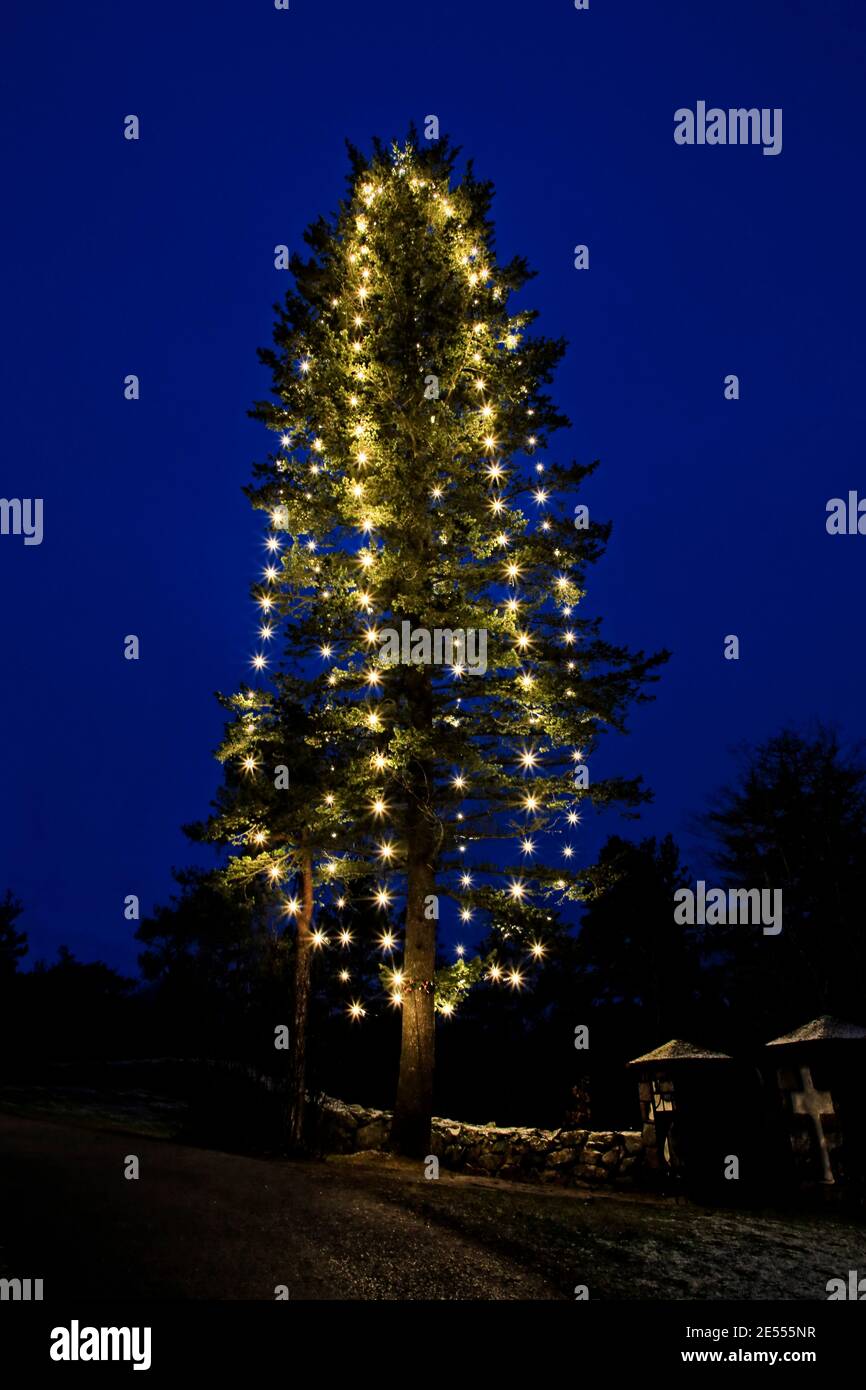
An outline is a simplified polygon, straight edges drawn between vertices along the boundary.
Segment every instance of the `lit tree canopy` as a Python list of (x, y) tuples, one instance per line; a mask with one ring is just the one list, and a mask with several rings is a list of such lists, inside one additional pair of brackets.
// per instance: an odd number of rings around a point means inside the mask
[[(546, 392), (565, 346), (530, 332), (535, 313), (512, 303), (531, 275), (522, 258), (499, 264), (490, 214), (492, 186), (456, 169), (457, 153), (444, 140), (425, 147), (412, 134), (407, 144), (387, 149), (377, 142), (369, 160), (352, 149), (348, 194), (333, 217), (315, 222), (305, 235), (311, 255), (291, 258), (294, 285), (279, 308), (273, 349), (260, 354), (272, 371), (274, 400), (260, 402), (253, 413), (279, 435), (279, 446), (256, 469), (250, 499), (269, 514), (268, 546), (275, 556), (255, 594), (263, 613), (263, 645), (252, 663), (264, 672), (276, 627), (286, 655), (272, 682), (293, 680), (313, 884), (341, 883), (377, 867), (379, 905), (406, 904), (400, 988), (404, 1033), (393, 1139), (406, 1151), (423, 1152), (428, 1141), (432, 1094), (437, 919), (440, 895), (457, 898), (462, 920), (525, 942), (528, 956), (543, 956), (545, 927), (559, 903), (578, 897), (576, 829), (584, 802), (640, 801), (640, 781), (590, 781), (589, 766), (602, 729), (623, 729), (625, 714), (661, 660), (607, 644), (596, 619), (581, 613), (587, 567), (602, 554), (608, 531), (576, 504), (580, 485), (592, 469), (549, 459), (550, 437), (568, 423)], [(469, 960), (439, 975), (439, 1007), (446, 1013), (481, 970)], [(264, 705), (249, 725), (261, 735)], [(295, 816), (293, 843), (304, 830)], [(482, 972), (497, 980), (495, 961)]]

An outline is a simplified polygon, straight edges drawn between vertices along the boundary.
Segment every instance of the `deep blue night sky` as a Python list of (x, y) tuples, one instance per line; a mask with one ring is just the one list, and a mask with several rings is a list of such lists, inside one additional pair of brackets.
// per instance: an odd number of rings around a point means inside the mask
[[(495, 185), (499, 257), (524, 254), (539, 273), (522, 300), (541, 309), (540, 331), (571, 342), (555, 393), (574, 426), (549, 453), (603, 462), (584, 499), (615, 531), (588, 598), (613, 640), (674, 653), (652, 704), (635, 713), (631, 738), (605, 743), (605, 769), (644, 773), (657, 798), (641, 819), (645, 833), (672, 830), (690, 851), (686, 822), (731, 771), (730, 747), (821, 715), (853, 738), (865, 732), (866, 660), (861, 614), (866, 538), (826, 535), (826, 500), (865, 487), (863, 169), (866, 8), (856, 0), (594, 1), (584, 14), (569, 0), (439, 0), (432, 6), (397, 0), (293, 0), (287, 14), (267, 0), (150, 0), (144, 4), (9, 0), (4, 7), (4, 443), (0, 496), (45, 498), (43, 545), (0, 535), (2, 622), (0, 885), (24, 899), (32, 962), (66, 941), (78, 955), (133, 970), (137, 949), (122, 910), (125, 894), (139, 893), (145, 913), (169, 895), (171, 867), (197, 860), (179, 826), (204, 814), (219, 775), (211, 755), (223, 723), (212, 693), (247, 680), (256, 624), (248, 586), (262, 566), (261, 523), (239, 491), (272, 439), (245, 412), (270, 386), (254, 350), (270, 341), (273, 304), (288, 282), (272, 265), (275, 243), (299, 248), (304, 225), (334, 207), (345, 186), (344, 139), (395, 138), (431, 112)], [(758, 147), (684, 148), (673, 143), (673, 111), (697, 104), (783, 108), (783, 153), (765, 158)], [(125, 634), (141, 636), (142, 660), (123, 660)], [(142, 400), (123, 400), (126, 374), (141, 376)], [(741, 400), (723, 400), (725, 374), (740, 375)], [(573, 269), (575, 243), (590, 245), (590, 271)], [(726, 633), (741, 638), (740, 662), (721, 656)], [(141, 117), (140, 142), (122, 138), (127, 113)]]

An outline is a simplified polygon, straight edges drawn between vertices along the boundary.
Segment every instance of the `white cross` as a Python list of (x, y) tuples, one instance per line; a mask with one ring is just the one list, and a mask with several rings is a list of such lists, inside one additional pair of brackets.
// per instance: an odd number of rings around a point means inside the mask
[(821, 1157), (823, 1181), (830, 1184), (835, 1183), (821, 1118), (823, 1114), (834, 1114), (834, 1109), (830, 1093), (816, 1091), (813, 1084), (810, 1067), (803, 1067), (799, 1070), (803, 1091), (792, 1093), (791, 1097), (793, 1109), (795, 1113), (809, 1116), (813, 1124)]

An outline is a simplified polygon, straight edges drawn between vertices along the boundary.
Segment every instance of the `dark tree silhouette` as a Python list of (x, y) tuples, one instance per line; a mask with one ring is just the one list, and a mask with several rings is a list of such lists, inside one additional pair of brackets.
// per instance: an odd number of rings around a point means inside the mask
[(773, 938), (752, 927), (715, 928), (709, 942), (724, 954), (727, 992), (738, 1000), (739, 1010), (762, 1036), (826, 1011), (856, 1020), (863, 1015), (862, 984), (866, 961), (863, 907), (866, 884), (866, 767), (860, 747), (845, 751), (834, 731), (820, 726), (810, 735), (786, 729), (755, 747), (741, 749), (738, 781), (721, 791), (701, 823), (714, 842), (714, 859), (727, 887), (782, 889), (782, 932)]
[(577, 965), (584, 975), (584, 990), (593, 1008), (616, 1008), (639, 1015), (641, 1035), (658, 1040), (695, 1031), (701, 983), (699, 938), (695, 932), (674, 922), (674, 892), (688, 883), (687, 871), (681, 866), (678, 848), (669, 834), (659, 841), (652, 837), (636, 843), (612, 835), (602, 849), (597, 865), (584, 875), (588, 899), (577, 946)]
[(23, 905), (8, 889), (0, 904), (0, 986), (8, 982), (17, 970), (19, 962), (28, 951), (26, 932), (20, 932), (15, 929), (15, 923), (23, 910)]

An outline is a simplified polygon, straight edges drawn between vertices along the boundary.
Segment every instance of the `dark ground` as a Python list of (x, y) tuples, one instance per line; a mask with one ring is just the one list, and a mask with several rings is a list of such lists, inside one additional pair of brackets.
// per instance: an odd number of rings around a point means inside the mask
[[(573, 1299), (575, 1285), (587, 1284), (591, 1299), (826, 1299), (826, 1280), (866, 1266), (866, 1227), (852, 1219), (833, 1215), (715, 1211), (666, 1198), (543, 1188), (443, 1173), (439, 1181), (425, 1181), (420, 1165), (376, 1155), (298, 1163), (237, 1155), (188, 1146), (149, 1134), (120, 1132), (105, 1113), (72, 1119), (56, 1111), (53, 1116), (0, 1112), (0, 1276), (44, 1278), (45, 1297), (273, 1299), (276, 1285), (287, 1285), (291, 1299)], [(139, 1158), (140, 1178), (123, 1177), (126, 1155)]]

